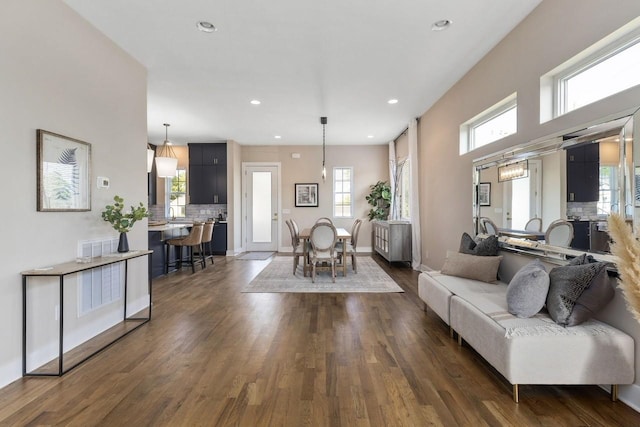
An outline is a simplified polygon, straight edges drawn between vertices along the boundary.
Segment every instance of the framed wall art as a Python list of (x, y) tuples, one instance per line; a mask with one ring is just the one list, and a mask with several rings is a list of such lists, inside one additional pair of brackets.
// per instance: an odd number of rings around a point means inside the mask
[(91, 211), (90, 183), (91, 147), (89, 143), (40, 129), (37, 129), (37, 211), (65, 212), (70, 211)]
[(479, 205), (482, 206), (490, 206), (491, 204), (491, 183), (481, 183), (479, 184), (478, 193)]
[(318, 183), (295, 183), (295, 207), (318, 207)]

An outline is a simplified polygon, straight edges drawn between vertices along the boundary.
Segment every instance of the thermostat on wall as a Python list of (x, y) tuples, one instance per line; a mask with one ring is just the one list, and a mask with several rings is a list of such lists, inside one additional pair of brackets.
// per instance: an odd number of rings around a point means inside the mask
[(98, 177), (97, 180), (97, 188), (109, 188), (110, 184), (109, 178), (107, 177)]

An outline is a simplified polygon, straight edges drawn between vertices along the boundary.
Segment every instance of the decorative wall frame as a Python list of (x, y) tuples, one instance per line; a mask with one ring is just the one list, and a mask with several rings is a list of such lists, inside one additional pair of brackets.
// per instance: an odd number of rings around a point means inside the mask
[(295, 183), (295, 207), (318, 207), (318, 183)]
[(43, 130), (38, 128), (37, 133), (37, 211), (48, 212), (91, 211), (90, 183), (91, 169), (91, 144), (86, 142)]
[(479, 205), (482, 206), (490, 206), (491, 204), (491, 183), (481, 183), (479, 184), (478, 193), (478, 197)]

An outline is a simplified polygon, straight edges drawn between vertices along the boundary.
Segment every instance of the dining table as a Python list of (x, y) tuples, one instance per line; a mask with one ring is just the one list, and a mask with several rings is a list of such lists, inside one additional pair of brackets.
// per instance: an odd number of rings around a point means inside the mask
[[(303, 248), (303, 274), (306, 278), (308, 272), (311, 270), (311, 265), (309, 261), (309, 250), (310, 246), (309, 242), (311, 233), (311, 227), (309, 227), (301, 230), (299, 234), (299, 239), (301, 240)], [(337, 236), (338, 241), (342, 242), (342, 266), (343, 276), (346, 277), (347, 271), (346, 252), (347, 240), (351, 238), (350, 232), (343, 228), (336, 228)]]
[(508, 237), (521, 238), (536, 241), (545, 240), (545, 233), (540, 231), (523, 230), (515, 229), (502, 228), (498, 228), (499, 235)]

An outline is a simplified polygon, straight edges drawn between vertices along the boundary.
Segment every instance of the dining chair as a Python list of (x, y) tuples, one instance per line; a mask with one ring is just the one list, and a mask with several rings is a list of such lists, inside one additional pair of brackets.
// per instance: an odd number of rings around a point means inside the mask
[(573, 239), (574, 234), (573, 225), (568, 221), (561, 219), (554, 221), (550, 224), (545, 233), (545, 243), (549, 245), (563, 247), (569, 247)]
[[(169, 239), (166, 242), (165, 274), (168, 274), (168, 270), (170, 266), (174, 266), (178, 269), (181, 269), (183, 264), (191, 265), (193, 274), (195, 273), (195, 269), (194, 248), (200, 249), (200, 258), (199, 262), (204, 269), (205, 263), (202, 254), (201, 246), (204, 227), (204, 223), (194, 223), (189, 234), (185, 237)], [(170, 250), (171, 246), (175, 246), (175, 259), (173, 263), (170, 262)], [(187, 247), (187, 256), (183, 256), (183, 248)]]
[(295, 275), (297, 268), (299, 264), (299, 258), (304, 256), (303, 247), (300, 243), (299, 235), (295, 232), (294, 227), (291, 220), (286, 220), (285, 222), (289, 229), (291, 236), (292, 245), (293, 251), (293, 274)]
[(486, 234), (493, 235), (498, 235), (498, 228), (492, 220), (486, 217), (481, 217), (480, 219), (480, 223), (482, 231)]
[(312, 228), (310, 234), (311, 254), (312, 276), (312, 282), (315, 282), (316, 271), (320, 268), (325, 269), (319, 266), (320, 263), (328, 263), (332, 275), (332, 279), (335, 284), (336, 270), (336, 254), (335, 245), (337, 238), (337, 233), (336, 229), (332, 224), (325, 222), (317, 222)]
[(525, 228), (526, 231), (532, 231), (541, 232), (542, 230), (542, 219), (540, 218), (536, 217), (532, 218), (526, 223)]
[(322, 222), (326, 222), (332, 224), (333, 224), (332, 220), (330, 218), (326, 217), (321, 217), (317, 219), (316, 223)]
[(343, 251), (343, 246), (343, 242), (340, 241), (336, 243), (337, 256), (340, 262), (342, 259), (343, 252), (347, 256), (351, 256), (352, 266), (354, 272), (357, 273), (357, 269), (356, 252), (359, 230), (362, 223), (362, 219), (356, 219), (353, 224), (350, 232), (351, 236), (350, 241), (346, 242), (346, 250)]

